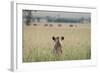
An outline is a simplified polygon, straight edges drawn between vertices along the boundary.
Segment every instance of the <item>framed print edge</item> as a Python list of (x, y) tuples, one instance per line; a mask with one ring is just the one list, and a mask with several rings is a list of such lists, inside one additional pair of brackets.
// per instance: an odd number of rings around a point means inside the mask
[(18, 66), (17, 61), (17, 22), (16, 9), (16, 2), (15, 1), (11, 1), (11, 71), (16, 71), (17, 69), (17, 64)]
[[(11, 70), (14, 71), (24, 71), (22, 70), (26, 71), (38, 69), (51, 69), (60, 68), (75, 67), (93, 66), (96, 66), (97, 62), (96, 61), (97, 57), (96, 53), (96, 49), (95, 38), (94, 40), (95, 36), (94, 34), (96, 31), (95, 32), (96, 25), (93, 24), (97, 24), (96, 21), (96, 8), (94, 7), (81, 7), (67, 6), (63, 6), (49, 5), (45, 5), (37, 4), (21, 2), (11, 2)], [(75, 61), (77, 60), (71, 61), (61, 61), (57, 62), (59, 61), (55, 62), (37, 62), (39, 63), (35, 62), (30, 63), (26, 64), (28, 63), (23, 63), (22, 60), (22, 32), (23, 34), (22, 29), (22, 9), (26, 9), (33, 10), (31, 9), (44, 10), (59, 11), (65, 11), (80, 12), (91, 12), (92, 16), (91, 14), (91, 59), (89, 60), (81, 60)]]

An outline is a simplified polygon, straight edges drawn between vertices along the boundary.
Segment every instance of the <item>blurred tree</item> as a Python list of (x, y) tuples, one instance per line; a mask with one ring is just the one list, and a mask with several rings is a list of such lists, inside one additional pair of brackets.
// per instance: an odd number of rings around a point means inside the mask
[(26, 25), (30, 25), (30, 24), (32, 17), (32, 11), (30, 10), (28, 10), (28, 15), (26, 17)]

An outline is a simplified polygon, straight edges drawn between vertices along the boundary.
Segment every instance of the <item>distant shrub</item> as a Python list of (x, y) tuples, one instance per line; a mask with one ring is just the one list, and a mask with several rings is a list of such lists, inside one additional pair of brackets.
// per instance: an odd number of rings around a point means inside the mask
[(49, 24), (50, 27), (54, 26), (52, 25), (54, 24)]
[(33, 24), (33, 26), (37, 26), (37, 24)]
[(44, 24), (44, 26), (48, 26), (48, 24)]
[(63, 25), (59, 24), (57, 25), (60, 27)]
[(69, 24), (69, 27), (73, 27), (72, 23), (70, 26)]
[(30, 24), (31, 23), (26, 23), (26, 26), (29, 26)]

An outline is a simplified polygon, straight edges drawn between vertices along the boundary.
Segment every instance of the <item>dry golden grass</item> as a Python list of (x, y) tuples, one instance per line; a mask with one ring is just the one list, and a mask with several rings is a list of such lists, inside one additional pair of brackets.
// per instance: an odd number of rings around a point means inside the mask
[[(90, 24), (77, 24), (77, 27), (73, 26), (74, 27), (69, 27), (68, 23), (67, 25), (62, 25), (61, 27), (55, 26), (49, 27), (51, 26), (24, 26), (23, 29), (23, 62), (32, 62), (36, 61), (34, 62), (41, 61), (50, 61), (67, 60), (73, 60), (90, 59), (91, 57), (91, 31)], [(64, 36), (65, 39), (64, 40), (62, 45), (63, 47), (63, 54), (60, 56), (59, 57), (54, 55), (52, 52), (53, 47), (54, 43), (52, 39), (52, 36)]]

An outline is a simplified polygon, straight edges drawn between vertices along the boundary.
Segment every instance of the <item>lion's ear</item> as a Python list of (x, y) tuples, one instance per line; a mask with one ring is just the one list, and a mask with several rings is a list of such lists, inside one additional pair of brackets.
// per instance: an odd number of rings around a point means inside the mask
[(53, 35), (52, 40), (56, 41), (55, 40), (55, 37)]
[(64, 37), (62, 35), (61, 40), (64, 40)]

